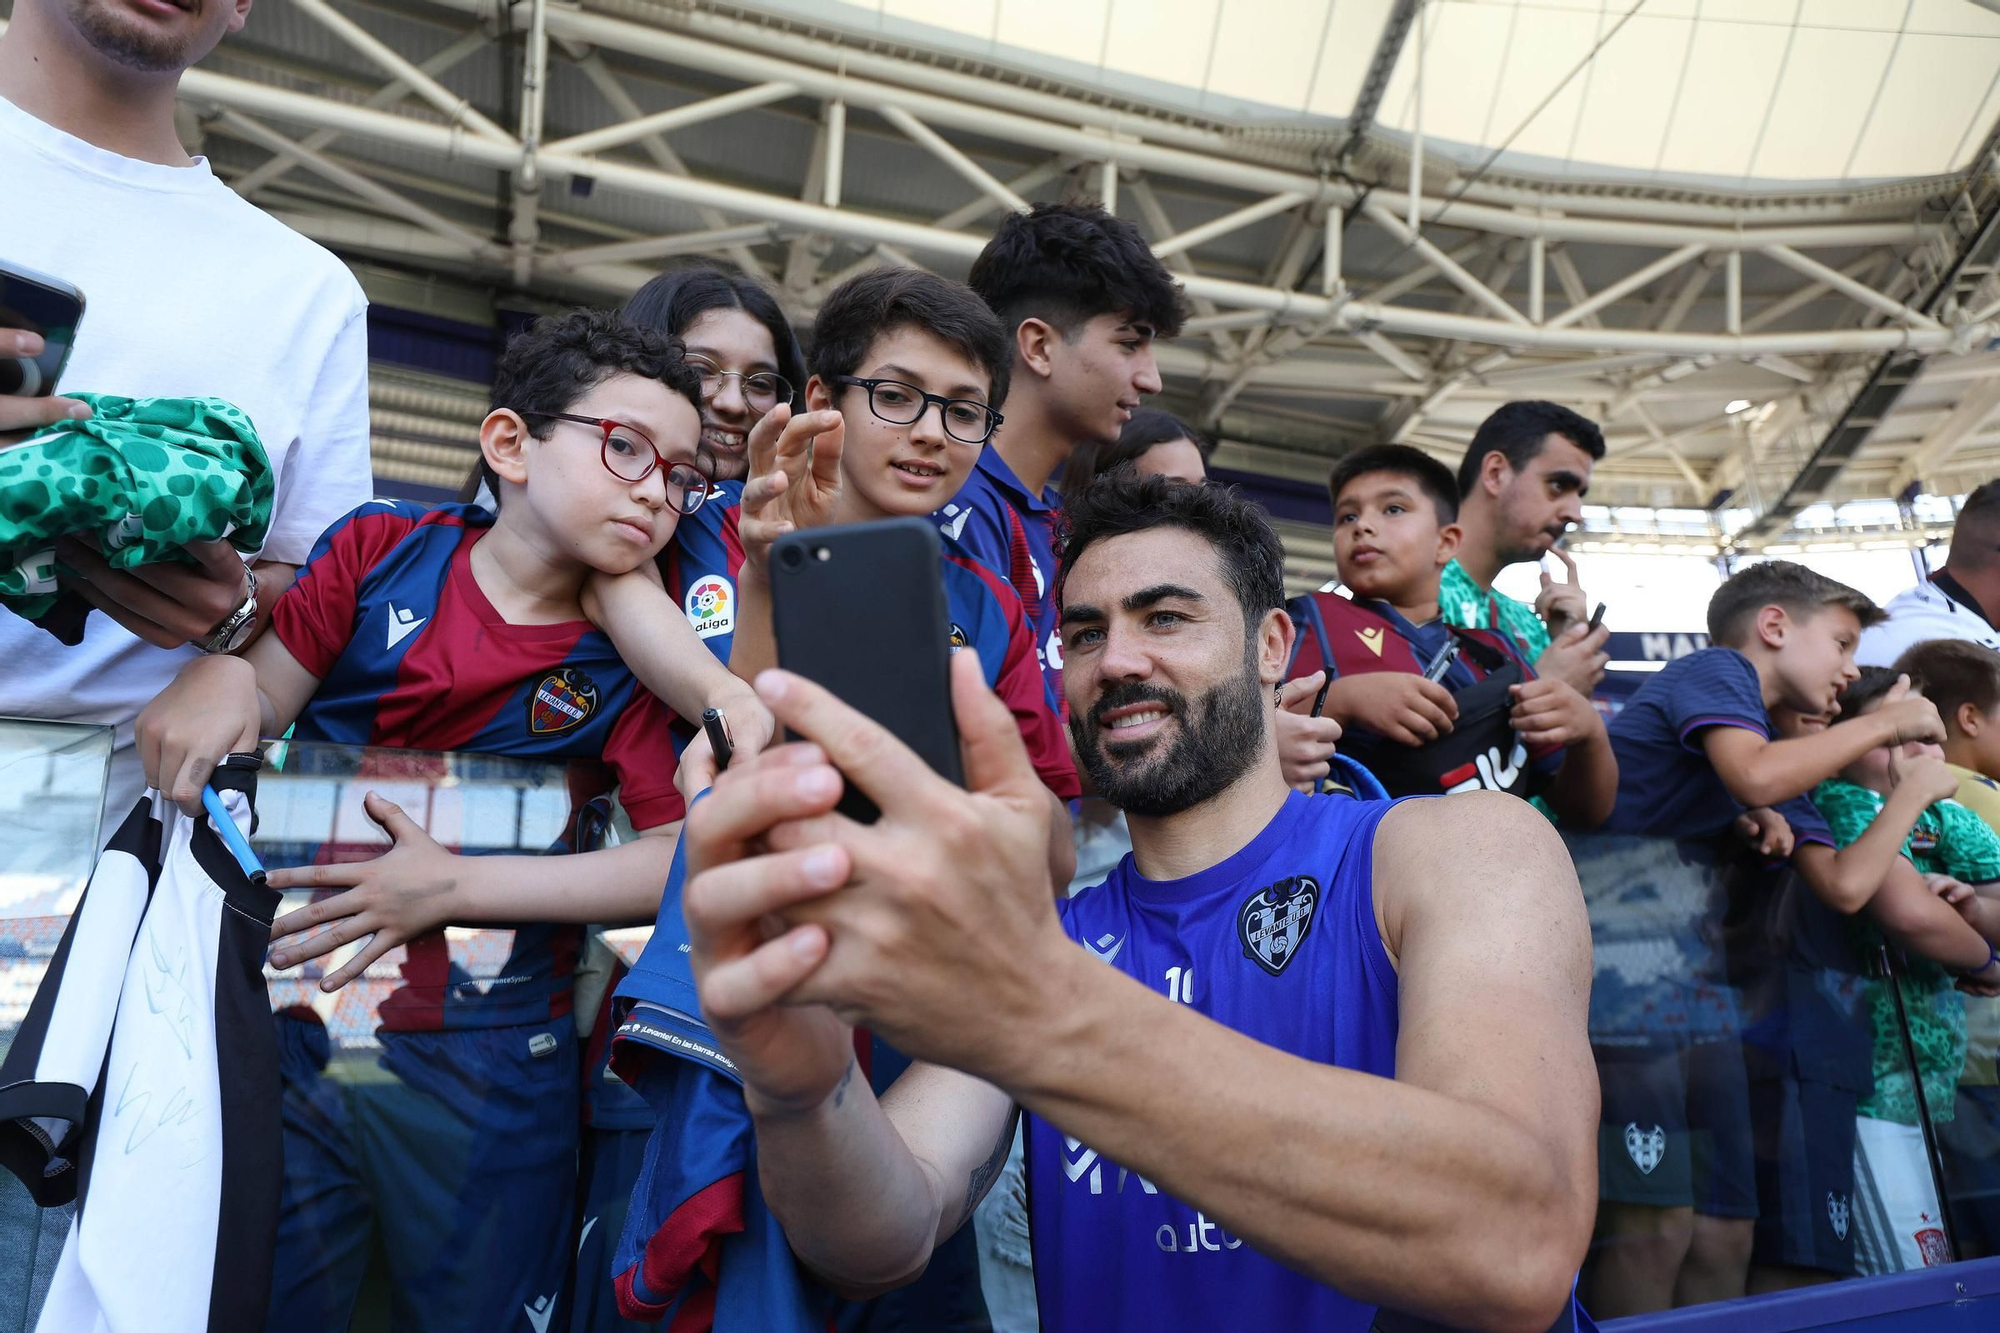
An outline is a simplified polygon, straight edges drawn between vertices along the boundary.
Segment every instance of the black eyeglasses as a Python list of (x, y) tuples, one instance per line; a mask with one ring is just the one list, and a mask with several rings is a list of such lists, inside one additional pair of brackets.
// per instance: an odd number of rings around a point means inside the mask
[(746, 404), (759, 415), (767, 413), (779, 402), (789, 402), (792, 397), (792, 386), (781, 376), (772, 372), (743, 373), (725, 370), (703, 357), (689, 356), (685, 361), (698, 375), (701, 402), (708, 403), (719, 393), (725, 380), (735, 378)]
[(601, 460), (605, 469), (621, 480), (634, 483), (645, 480), (657, 468), (664, 468), (668, 504), (682, 515), (695, 513), (709, 496), (713, 483), (711, 476), (693, 464), (667, 461), (644, 431), (616, 420), (561, 413), (523, 412), (519, 415), (591, 426), (602, 433)]
[(868, 392), (870, 411), (887, 424), (913, 425), (921, 420), (932, 404), (938, 405), (945, 430), (951, 438), (966, 444), (984, 445), (1003, 421), (1003, 414), (976, 400), (943, 397), (926, 392), (913, 385), (897, 380), (834, 376), (834, 382), (844, 386), (865, 388)]

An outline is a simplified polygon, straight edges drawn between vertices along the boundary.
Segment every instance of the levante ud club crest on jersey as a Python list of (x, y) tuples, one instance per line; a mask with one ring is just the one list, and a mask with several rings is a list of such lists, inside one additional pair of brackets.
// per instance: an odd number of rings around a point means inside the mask
[(536, 686), (529, 700), (529, 722), (531, 733), (538, 735), (552, 735), (568, 731), (582, 724), (595, 712), (599, 702), (599, 691), (588, 675), (578, 668), (562, 668), (544, 677)]
[(1252, 894), (1239, 909), (1238, 927), (1245, 954), (1271, 976), (1279, 976), (1305, 941), (1320, 899), (1320, 888), (1312, 876), (1290, 876)]

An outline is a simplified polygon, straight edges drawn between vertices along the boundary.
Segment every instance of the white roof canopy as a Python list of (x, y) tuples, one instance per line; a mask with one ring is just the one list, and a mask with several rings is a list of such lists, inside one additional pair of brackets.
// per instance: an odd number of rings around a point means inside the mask
[[(1428, 150), (1473, 166), (1504, 145), (1494, 169), (1548, 176), (1753, 189), (1943, 175), (1965, 168), (2000, 109), (2000, 12), (1970, 0), (1434, 0), (1404, 45), (1374, 119), (1377, 128), (1426, 137)], [(1335, 132), (1352, 117), (1394, 0), (876, 0), (875, 4), (779, 0), (759, 6), (835, 29), (945, 51), (1237, 123), (1280, 120)]]

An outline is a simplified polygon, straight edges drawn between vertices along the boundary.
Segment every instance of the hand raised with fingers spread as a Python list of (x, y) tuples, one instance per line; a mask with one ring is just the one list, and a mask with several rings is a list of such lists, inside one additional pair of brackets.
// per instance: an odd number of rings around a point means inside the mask
[(1540, 573), (1540, 587), (1533, 609), (1548, 627), (1551, 635), (1559, 635), (1571, 625), (1586, 623), (1589, 612), (1588, 600), (1578, 581), (1578, 570), (1572, 557), (1559, 545), (1549, 551), (1564, 567), (1564, 578), (1557, 583), (1545, 568)]
[[(390, 949), (452, 921), (460, 858), (446, 851), (398, 806), (372, 791), (364, 797), (364, 813), (393, 839), (390, 850), (369, 861), (273, 870), (269, 876), (269, 886), (279, 889), (309, 888), (345, 890), (280, 917), (273, 925), (270, 964), (283, 970), (365, 938), (361, 950), (319, 983), (329, 993), (352, 981)], [(294, 937), (329, 923), (331, 928), (299, 938)]]
[(789, 532), (830, 524), (841, 487), (839, 461), (844, 438), (844, 418), (836, 409), (794, 414), (789, 406), (781, 403), (764, 416), (750, 432), (748, 442), (749, 472), (740, 504), (739, 532), (746, 562), (759, 571), (773, 541)]

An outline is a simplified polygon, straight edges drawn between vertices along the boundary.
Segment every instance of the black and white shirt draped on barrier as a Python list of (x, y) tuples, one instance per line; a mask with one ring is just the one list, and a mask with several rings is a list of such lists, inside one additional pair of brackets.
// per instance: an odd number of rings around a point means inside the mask
[[(0, 1072), (0, 1159), (45, 1207), (76, 1200), (79, 1216), (65, 1243), (38, 1328), (65, 1333), (212, 1333), (261, 1327), (265, 1316), (282, 1166), (277, 1055), (262, 967), (278, 893), (250, 880), (208, 818), (191, 819), (151, 795), (141, 800), (106, 846)], [(237, 829), (248, 836), (255, 769), (231, 762), (213, 780)]]

